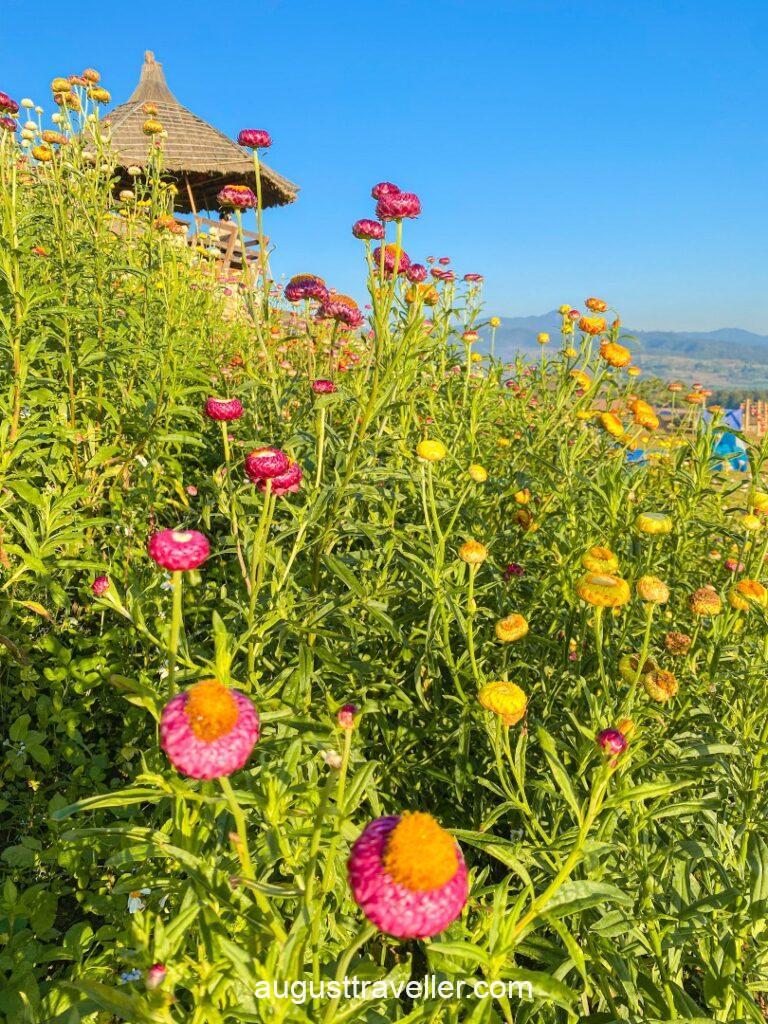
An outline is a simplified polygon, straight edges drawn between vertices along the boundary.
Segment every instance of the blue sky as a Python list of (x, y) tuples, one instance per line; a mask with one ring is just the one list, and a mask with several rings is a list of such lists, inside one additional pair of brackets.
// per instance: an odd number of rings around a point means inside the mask
[(406, 248), (413, 258), (450, 254), (458, 271), (484, 272), (489, 313), (529, 315), (596, 293), (618, 306), (626, 323), (639, 328), (705, 329), (738, 325), (768, 334), (766, 175), (768, 152), (766, 121), (768, 6), (763, 0), (572, 0), (429, 0), (319, 3), (312, 0), (248, 0), (220, 5), (190, 0), (180, 4), (132, 0), (131, 4), (10, 2), (0, 37), (0, 89), (50, 105), (48, 83), (53, 76), (97, 67), (117, 103), (128, 97), (136, 82), (145, 48), (154, 50), (179, 101), (232, 135), (241, 127), (265, 127), (274, 135), (269, 162), (303, 188), (295, 206), (267, 212), (267, 229), (278, 246), (273, 265), (277, 274), (314, 271), (345, 292), (361, 295), (360, 247), (348, 231), (354, 219), (371, 214), (370, 186), (385, 178), (422, 196), (423, 217), (407, 225)]

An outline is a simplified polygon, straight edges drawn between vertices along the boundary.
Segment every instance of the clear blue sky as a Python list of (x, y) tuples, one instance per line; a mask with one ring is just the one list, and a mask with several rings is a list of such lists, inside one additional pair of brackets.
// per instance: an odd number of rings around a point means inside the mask
[(224, 4), (135, 0), (126, 4), (10, 0), (0, 36), (0, 89), (50, 105), (50, 78), (96, 66), (117, 103), (127, 97), (136, 83), (145, 48), (154, 50), (179, 101), (232, 135), (241, 127), (265, 127), (275, 138), (269, 162), (303, 187), (296, 205), (267, 213), (267, 229), (279, 247), (273, 264), (277, 274), (314, 271), (342, 290), (362, 293), (358, 243), (349, 234), (352, 221), (373, 211), (368, 189), (384, 178), (422, 196), (423, 217), (407, 226), (406, 248), (413, 258), (449, 254), (458, 270), (484, 272), (490, 313), (532, 314), (597, 293), (617, 305), (631, 326), (704, 329), (738, 325), (768, 334), (767, 126), (766, 122), (768, 6), (764, 0), (378, 0), (246, 0)]

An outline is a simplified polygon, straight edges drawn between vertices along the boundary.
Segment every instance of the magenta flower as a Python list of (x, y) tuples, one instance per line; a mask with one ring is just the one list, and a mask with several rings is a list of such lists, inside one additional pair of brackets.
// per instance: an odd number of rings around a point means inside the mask
[(509, 563), (504, 570), (504, 577), (507, 581), (512, 578), (516, 577), (520, 577), (524, 575), (524, 569), (519, 563)]
[(414, 262), (406, 271), (406, 276), (408, 280), (414, 283), (419, 283), (426, 280), (428, 272), (425, 266)]
[(268, 148), (272, 145), (272, 139), (270, 135), (266, 130), (258, 129), (244, 129), (239, 132), (237, 143), (241, 146), (253, 149)]
[(257, 198), (250, 188), (246, 186), (232, 184), (224, 186), (218, 194), (218, 201), (221, 206), (239, 209), (250, 209), (256, 207), (257, 203)]
[(148, 970), (146, 974), (145, 981), (146, 988), (151, 991), (157, 989), (163, 982), (166, 976), (166, 967), (161, 963), (154, 963)]
[(20, 105), (7, 94), (3, 92), (0, 92), (0, 113), (13, 115), (18, 113)]
[(620, 754), (627, 749), (628, 744), (625, 736), (618, 729), (603, 729), (597, 734), (596, 741), (604, 753), (612, 756)]
[(353, 704), (346, 704), (341, 707), (337, 713), (337, 721), (340, 727), (345, 730), (350, 730), (354, 728), (355, 720), (359, 710), (357, 706)]
[(476, 273), (468, 273), (464, 275), (463, 280), (466, 282), (482, 282), (484, 279), (483, 275)]
[(92, 592), (96, 597), (102, 596), (110, 587), (110, 581), (108, 577), (102, 574), (94, 579), (91, 586)]
[[(396, 253), (396, 247), (392, 242), (384, 247), (384, 270), (387, 275), (391, 275), (394, 269)], [(411, 265), (411, 261), (407, 253), (401, 250), (398, 265), (398, 273), (401, 274), (406, 272)], [(382, 251), (381, 247), (376, 247), (373, 252), (373, 259), (375, 267), (380, 267), (381, 263), (381, 255)]]
[[(295, 493), (299, 490), (303, 474), (301, 469), (297, 462), (291, 460), (284, 472), (271, 478), (271, 492), (276, 496), (282, 496), (288, 493)], [(267, 479), (262, 479), (257, 481), (257, 486), (260, 491), (265, 491), (267, 486)]]
[(160, 744), (171, 762), (181, 773), (195, 779), (212, 779), (230, 775), (244, 766), (259, 738), (260, 728), (259, 717), (251, 701), (238, 691), (229, 689), (213, 678), (197, 683), (188, 690), (173, 697), (163, 709), (160, 724)]
[(327, 394), (336, 393), (337, 389), (336, 385), (331, 380), (323, 379), (319, 379), (312, 381), (311, 386), (312, 391), (317, 394)]
[(407, 812), (401, 815), (378, 818), (370, 823), (353, 845), (348, 863), (348, 877), (353, 896), (367, 918), (380, 930), (397, 938), (429, 938), (445, 930), (462, 911), (468, 896), (467, 869), (458, 843), (428, 814)]
[(330, 295), (326, 302), (321, 305), (318, 314), (322, 319), (333, 319), (350, 328), (356, 328), (362, 325), (363, 317), (355, 300), (348, 296), (338, 294)]
[(299, 274), (290, 279), (284, 290), (285, 299), (293, 303), (305, 300), (313, 300), (322, 303), (328, 300), (329, 293), (324, 281), (319, 276), (308, 274)]
[(205, 407), (205, 411), (209, 418), (216, 421), (230, 421), (239, 419), (243, 414), (243, 406), (239, 399), (235, 398), (227, 399), (213, 397), (209, 397), (206, 402)]
[(395, 194), (400, 192), (399, 187), (390, 182), (385, 181), (377, 184), (372, 188), (371, 193), (372, 197), (377, 200), (381, 198), (382, 196)]
[(355, 237), (362, 240), (379, 240), (384, 238), (385, 234), (385, 226), (378, 221), (370, 219), (362, 219), (355, 222), (352, 228), (352, 232)]
[(250, 480), (257, 483), (270, 479), (277, 478), (288, 470), (290, 463), (288, 456), (281, 450), (270, 447), (264, 447), (251, 451), (247, 456), (245, 462), (245, 472)]
[(18, 125), (14, 118), (7, 116), (2, 116), (0, 119), (0, 128), (9, 132), (16, 132)]
[(209, 542), (203, 534), (197, 531), (178, 531), (167, 529), (152, 534), (148, 543), (148, 553), (153, 560), (162, 567), (171, 571), (183, 571), (195, 569), (207, 559), (210, 553)]
[(438, 259), (439, 264), (445, 266), (449, 265), (451, 261), (449, 257), (443, 256)]
[(421, 206), (419, 198), (413, 193), (398, 192), (384, 194), (379, 197), (376, 208), (376, 215), (381, 221), (400, 220), (407, 218), (417, 218), (421, 212)]

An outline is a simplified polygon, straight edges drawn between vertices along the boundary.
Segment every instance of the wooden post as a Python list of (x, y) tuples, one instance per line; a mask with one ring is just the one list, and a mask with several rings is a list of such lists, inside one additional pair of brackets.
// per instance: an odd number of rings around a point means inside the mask
[(192, 210), (195, 226), (195, 235), (199, 234), (198, 227), (198, 213), (189, 181), (188, 177), (185, 173), (184, 179), (190, 204)]

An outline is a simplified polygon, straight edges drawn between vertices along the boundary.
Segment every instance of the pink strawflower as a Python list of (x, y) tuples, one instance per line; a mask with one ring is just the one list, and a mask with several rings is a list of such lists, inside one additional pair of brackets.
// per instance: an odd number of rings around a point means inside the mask
[(377, 184), (372, 188), (371, 193), (372, 197), (377, 200), (386, 195), (398, 194), (400, 191), (399, 187), (390, 182), (385, 181)]
[(429, 938), (445, 930), (462, 911), (468, 896), (467, 870), (459, 845), (429, 814), (407, 812), (402, 815), (382, 817), (370, 822), (352, 847), (348, 863), (348, 877), (353, 896), (367, 918), (380, 930), (397, 938)]
[(522, 566), (517, 563), (509, 563), (504, 570), (504, 577), (506, 581), (514, 577), (520, 577), (524, 575), (524, 570)]
[(207, 559), (210, 553), (209, 542), (203, 534), (197, 531), (179, 531), (166, 529), (152, 534), (148, 543), (148, 554), (157, 564), (171, 571), (183, 571), (195, 569)]
[(468, 273), (464, 275), (463, 280), (466, 282), (482, 282), (484, 279), (483, 275), (476, 273)]
[[(289, 461), (288, 466), (284, 472), (271, 478), (271, 492), (276, 496), (282, 496), (288, 493), (295, 493), (299, 490), (303, 474), (299, 465), (294, 461)], [(262, 479), (257, 482), (257, 487), (262, 492), (266, 490), (267, 483), (267, 479)]]
[(224, 207), (229, 207), (237, 209), (250, 209), (256, 207), (257, 203), (257, 198), (251, 189), (246, 186), (230, 184), (221, 189), (217, 196), (219, 204)]
[(7, 94), (3, 92), (0, 92), (0, 113), (7, 114), (17, 114), (19, 111), (19, 104)]
[(333, 294), (319, 308), (318, 315), (323, 319), (334, 319), (339, 323), (350, 328), (356, 328), (362, 325), (363, 317), (355, 300), (348, 296), (339, 294)]
[(440, 257), (438, 261), (441, 265), (445, 266), (449, 265), (451, 261), (449, 257), (443, 256), (444, 257)]
[(147, 970), (145, 981), (146, 988), (151, 991), (156, 989), (161, 985), (165, 978), (167, 973), (166, 968), (162, 963), (155, 963)]
[(421, 212), (421, 206), (419, 198), (413, 193), (397, 192), (384, 194), (379, 197), (376, 208), (376, 215), (381, 221), (400, 220), (407, 218), (417, 218)]
[(743, 572), (745, 568), (744, 563), (732, 558), (728, 558), (724, 564), (726, 569), (731, 572)]
[[(396, 248), (395, 244), (391, 243), (384, 246), (384, 270), (387, 275), (391, 275), (395, 267)], [(401, 250), (398, 265), (398, 274), (404, 274), (412, 264), (408, 254)], [(373, 252), (374, 267), (379, 268), (381, 265), (381, 261), (382, 247), (376, 247)]]
[(284, 290), (285, 299), (293, 303), (305, 300), (314, 300), (321, 303), (326, 302), (329, 296), (328, 288), (319, 276), (308, 274), (299, 274), (290, 279)]
[(239, 132), (237, 143), (241, 146), (253, 149), (264, 148), (269, 148), (272, 144), (272, 139), (270, 135), (266, 130), (256, 129), (244, 129)]
[(230, 421), (239, 419), (243, 414), (243, 406), (239, 399), (235, 398), (228, 399), (212, 397), (208, 397), (205, 406), (205, 411), (208, 417), (216, 421)]
[(14, 132), (17, 130), (18, 126), (17, 122), (11, 116), (2, 116), (0, 119), (0, 128), (9, 132)]
[(408, 280), (414, 283), (419, 283), (426, 280), (428, 272), (425, 266), (417, 263), (413, 263), (406, 269), (406, 276)]
[(200, 682), (172, 698), (163, 710), (160, 723), (160, 744), (171, 762), (181, 773), (195, 779), (211, 779), (229, 775), (243, 767), (259, 738), (260, 726), (259, 717), (251, 701), (242, 693), (228, 688), (213, 678)]
[(101, 596), (110, 588), (110, 581), (108, 577), (104, 575), (102, 575), (95, 578), (92, 583), (92, 593), (97, 597)]
[(352, 232), (355, 237), (362, 240), (379, 240), (384, 238), (385, 234), (385, 229), (383, 224), (378, 221), (370, 219), (363, 219), (356, 221), (352, 228)]
[(337, 389), (336, 385), (331, 380), (323, 379), (320, 379), (312, 381), (311, 386), (312, 391), (317, 394), (326, 394), (335, 393)]
[(340, 727), (345, 730), (350, 730), (354, 728), (355, 720), (359, 710), (357, 706), (353, 704), (346, 704), (341, 707), (337, 713), (337, 721)]
[(597, 734), (596, 741), (604, 753), (612, 756), (620, 754), (627, 749), (628, 743), (626, 737), (617, 729), (604, 729)]
[(264, 447), (251, 451), (247, 456), (245, 462), (245, 472), (250, 480), (257, 483), (268, 479), (274, 479), (285, 473), (289, 467), (290, 461), (288, 457), (283, 451), (270, 447)]

